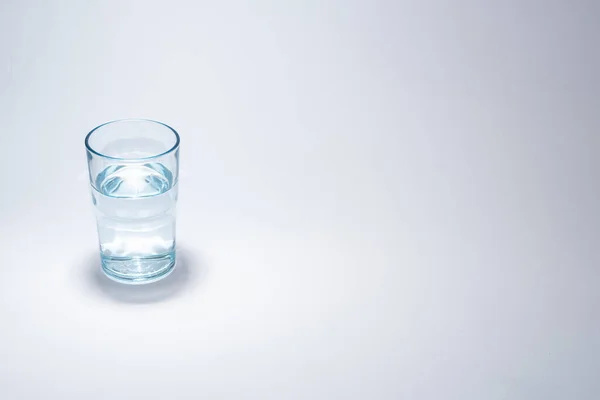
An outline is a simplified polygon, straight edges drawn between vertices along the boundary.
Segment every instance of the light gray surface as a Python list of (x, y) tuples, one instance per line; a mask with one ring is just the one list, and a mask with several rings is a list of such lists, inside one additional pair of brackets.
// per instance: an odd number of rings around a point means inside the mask
[[(599, 5), (594, 1), (280, 2), (16, 2), (0, 2), (0, 255), (0, 398), (5, 399), (469, 399), (596, 399), (600, 397), (600, 230), (599, 203), (600, 106)], [(83, 138), (87, 131), (105, 120), (143, 116), (170, 123), (182, 134), (180, 199), (178, 212), (179, 270), (160, 285), (132, 289), (115, 285), (98, 274), (97, 239), (87, 183)]]

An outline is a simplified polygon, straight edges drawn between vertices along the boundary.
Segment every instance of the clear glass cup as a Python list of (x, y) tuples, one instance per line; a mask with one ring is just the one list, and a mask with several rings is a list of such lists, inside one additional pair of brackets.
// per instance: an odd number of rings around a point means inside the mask
[(93, 129), (85, 139), (92, 196), (97, 222), (102, 269), (109, 278), (123, 283), (138, 284), (153, 282), (165, 277), (172, 271), (176, 264), (175, 215), (178, 189), (179, 151), (180, 137), (174, 129), (160, 122), (141, 119), (128, 119), (108, 122)]

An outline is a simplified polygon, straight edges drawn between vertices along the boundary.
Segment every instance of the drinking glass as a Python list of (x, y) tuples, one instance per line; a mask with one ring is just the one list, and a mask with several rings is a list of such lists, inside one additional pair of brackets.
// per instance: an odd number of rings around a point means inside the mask
[(95, 208), (102, 270), (110, 278), (119, 282), (133, 284), (149, 283), (166, 277), (173, 269), (176, 263), (175, 236), (176, 219), (175, 212), (178, 191), (179, 149), (180, 139), (178, 133), (167, 125), (156, 121), (141, 119), (124, 119), (105, 123), (92, 130), (85, 139), (92, 199)]

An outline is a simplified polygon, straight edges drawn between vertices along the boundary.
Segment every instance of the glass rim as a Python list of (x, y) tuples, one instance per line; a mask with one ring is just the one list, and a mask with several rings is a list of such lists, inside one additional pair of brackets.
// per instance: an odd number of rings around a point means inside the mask
[[(123, 119), (119, 119), (106, 122), (97, 126), (88, 133), (85, 138), (85, 146), (88, 151), (100, 157), (109, 159), (125, 161), (129, 160), (131, 161), (148, 160), (157, 158), (168, 154), (174, 151), (179, 147), (180, 141), (180, 137), (177, 131), (170, 126), (162, 122), (150, 119), (138, 118), (125, 118)], [(175, 135), (176, 141), (172, 147), (165, 151), (159, 154), (146, 157), (132, 158), (126, 158), (109, 156), (101, 153), (95, 150), (90, 146), (89, 141), (92, 134), (101, 128), (111, 124), (122, 122), (148, 122), (161, 125), (167, 128)]]

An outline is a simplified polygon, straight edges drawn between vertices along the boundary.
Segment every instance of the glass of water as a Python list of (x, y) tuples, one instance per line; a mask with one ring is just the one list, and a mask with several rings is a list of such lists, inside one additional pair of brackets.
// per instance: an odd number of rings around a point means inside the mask
[(174, 129), (160, 122), (141, 119), (125, 119), (106, 123), (95, 128), (87, 136), (85, 140), (92, 196), (97, 222), (102, 269), (109, 278), (123, 283), (138, 284), (153, 282), (165, 277), (173, 270), (176, 261), (175, 240), (175, 209), (178, 191), (179, 135)]

